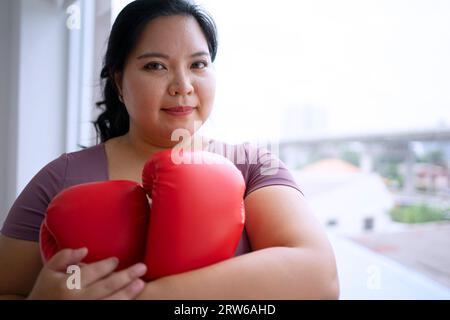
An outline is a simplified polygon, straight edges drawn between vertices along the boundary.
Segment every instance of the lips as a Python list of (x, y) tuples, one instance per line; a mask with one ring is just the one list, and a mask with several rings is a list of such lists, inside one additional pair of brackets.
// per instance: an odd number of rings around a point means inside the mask
[(188, 106), (177, 106), (175, 107), (163, 108), (163, 110), (168, 110), (174, 112), (184, 112), (189, 111), (193, 109), (194, 109), (194, 107)]
[(195, 108), (190, 106), (174, 106), (176, 107), (163, 108), (162, 110), (167, 113), (173, 115), (186, 115), (192, 113)]

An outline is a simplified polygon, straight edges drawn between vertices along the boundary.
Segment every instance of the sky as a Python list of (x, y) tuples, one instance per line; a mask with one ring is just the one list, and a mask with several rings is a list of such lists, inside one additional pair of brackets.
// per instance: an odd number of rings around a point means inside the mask
[[(298, 137), (356, 134), (450, 128), (450, 0), (318, 0), (302, 1), (280, 0), (276, 1), (262, 0), (197, 0), (211, 14), (217, 23), (219, 34), (219, 49), (215, 64), (217, 71), (217, 91), (213, 114), (203, 130), (209, 134), (227, 141), (292, 139)], [(112, 0), (117, 3), (129, 1)]]

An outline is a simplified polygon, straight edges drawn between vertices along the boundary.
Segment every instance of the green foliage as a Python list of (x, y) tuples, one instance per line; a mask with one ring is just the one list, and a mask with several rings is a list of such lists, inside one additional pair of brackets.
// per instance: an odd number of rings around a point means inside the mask
[(395, 163), (389, 163), (391, 164), (387, 164), (385, 168), (384, 176), (390, 180), (395, 181), (397, 182), (399, 187), (402, 188), (404, 185), (404, 176), (399, 173), (398, 169), (398, 165), (394, 164)]
[(440, 221), (449, 220), (448, 210), (445, 210), (421, 204), (421, 205), (398, 206), (391, 210), (390, 215), (392, 220), (398, 222), (414, 224), (415, 223), (422, 223), (436, 221)]
[(446, 164), (446, 160), (443, 152), (439, 150), (433, 150), (435, 151), (431, 151), (420, 157), (417, 157), (417, 161), (420, 162), (424, 163), (428, 163), (436, 165), (445, 166)]
[(399, 171), (399, 167), (402, 162), (402, 159), (397, 158), (394, 156), (385, 155), (377, 159), (376, 159), (374, 167), (375, 167), (375, 171), (385, 178), (389, 179), (391, 181), (395, 181), (401, 189), (404, 185), (404, 177)]
[(350, 163), (354, 165), (359, 167), (360, 165), (360, 156), (358, 152), (350, 150), (345, 150), (347, 151), (343, 151), (341, 155), (341, 159)]

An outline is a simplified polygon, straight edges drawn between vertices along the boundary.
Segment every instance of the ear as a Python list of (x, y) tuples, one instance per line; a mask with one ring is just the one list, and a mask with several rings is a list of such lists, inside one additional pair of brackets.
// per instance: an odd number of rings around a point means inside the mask
[(118, 91), (118, 93), (120, 96), (124, 95), (122, 93), (122, 80), (123, 76), (122, 72), (116, 72), (114, 75), (114, 80), (116, 87)]

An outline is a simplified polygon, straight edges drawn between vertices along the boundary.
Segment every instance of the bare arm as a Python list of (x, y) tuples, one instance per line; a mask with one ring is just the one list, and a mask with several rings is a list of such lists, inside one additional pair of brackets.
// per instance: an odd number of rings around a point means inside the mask
[[(133, 265), (126, 269), (114, 272), (118, 264), (117, 259), (106, 259), (88, 264), (81, 262), (87, 252), (87, 250), (80, 256), (80, 250), (68, 249), (61, 250), (56, 254), (43, 266), (41, 262), (40, 251), (38, 243), (14, 239), (0, 235), (0, 299), (44, 299), (48, 300), (65, 299), (133, 299), (144, 289), (144, 282), (139, 279), (146, 271), (145, 265), (139, 264)], [(67, 276), (66, 270), (67, 266), (74, 264), (81, 266), (81, 290), (71, 290), (66, 287)]]
[(337, 299), (340, 294), (334, 255), (325, 233), (309, 210), (302, 195), (295, 189), (284, 186), (270, 186), (254, 191), (245, 199), (246, 215), (246, 227), (253, 252), (230, 259), (213, 265), (192, 271), (162, 278), (149, 283), (138, 298), (143, 299)]
[(23, 299), (29, 294), (42, 267), (39, 246), (37, 242), (20, 240), (0, 235), (0, 299)]

